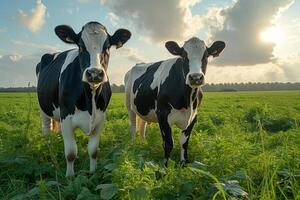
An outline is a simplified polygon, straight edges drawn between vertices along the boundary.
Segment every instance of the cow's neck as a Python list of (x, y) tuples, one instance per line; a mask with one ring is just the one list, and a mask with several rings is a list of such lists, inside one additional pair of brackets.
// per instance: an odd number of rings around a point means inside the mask
[[(89, 134), (92, 134), (95, 128), (96, 124), (96, 113), (97, 115), (96, 111), (97, 113), (96, 99), (96, 95), (98, 95), (97, 90), (98, 89), (92, 89), (92, 114), (90, 118), (90, 127)], [(99, 92), (99, 94), (102, 88), (102, 85), (100, 85)]]
[(198, 93), (200, 89), (200, 87), (196, 87), (198, 88), (192, 88), (190, 95), (190, 101), (191, 99), (190, 104), (191, 108), (193, 108), (193, 105), (196, 100), (197, 102), (198, 94)]
[(102, 89), (102, 85), (101, 85), (97, 88), (89, 88), (85, 87), (86, 99), (88, 111), (90, 115), (89, 128), (89, 136), (91, 133), (92, 135), (95, 128), (97, 119), (97, 113), (98, 109), (97, 106), (97, 102), (99, 98)]

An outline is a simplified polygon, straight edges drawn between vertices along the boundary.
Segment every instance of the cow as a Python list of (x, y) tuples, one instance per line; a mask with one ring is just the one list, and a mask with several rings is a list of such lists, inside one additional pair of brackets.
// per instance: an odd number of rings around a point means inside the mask
[(94, 172), (97, 164), (97, 149), (99, 142), (99, 137), (105, 118), (105, 112), (110, 100), (111, 92), (107, 71), (110, 53), (110, 47), (115, 46), (119, 49), (131, 36), (131, 32), (126, 29), (118, 29), (113, 35), (109, 35), (105, 26), (97, 22), (92, 21), (84, 25), (79, 33), (76, 33), (70, 26), (62, 25), (55, 27), (55, 33), (62, 41), (68, 44), (76, 44), (77, 48), (58, 53), (43, 55), (36, 68), (37, 82), (37, 93), (41, 116), (42, 125), (42, 129), (45, 134), (57, 127), (55, 124), (60, 123), (61, 130), (64, 142), (64, 149), (67, 165), (66, 176), (74, 176), (74, 161), (77, 155), (77, 147), (73, 132), (75, 128), (79, 128), (89, 136), (88, 148), (88, 152), (90, 160), (90, 173)]
[(173, 146), (173, 139), (171, 131), (171, 127), (174, 123), (181, 130), (180, 143), (181, 150), (180, 153), (180, 160), (187, 163), (187, 151), (190, 135), (197, 118), (197, 109), (200, 105), (203, 95), (201, 87), (205, 82), (205, 75), (209, 56), (217, 57), (222, 52), (226, 44), (222, 41), (216, 41), (208, 48), (203, 41), (196, 37), (192, 37), (184, 43), (182, 48), (174, 41), (169, 41), (164, 44), (169, 52), (177, 57), (162, 61), (151, 63), (143, 63), (137, 64), (128, 71), (125, 76), (125, 103), (127, 108), (131, 126), (131, 131), (134, 136), (138, 128), (141, 134), (144, 138), (147, 123), (158, 123), (163, 140), (164, 156), (164, 164), (167, 165)]

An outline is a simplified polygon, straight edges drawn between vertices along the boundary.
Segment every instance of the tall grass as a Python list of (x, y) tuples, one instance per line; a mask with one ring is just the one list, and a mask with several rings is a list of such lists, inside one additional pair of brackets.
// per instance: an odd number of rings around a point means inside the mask
[(180, 134), (179, 129), (173, 127), (174, 148), (169, 166), (165, 168), (162, 163), (163, 157), (162, 141), (157, 124), (148, 125), (146, 139), (130, 137), (127, 115), (123, 102), (124, 94), (114, 94), (108, 110), (104, 129), (101, 134), (99, 149), (100, 160), (95, 174), (89, 175), (87, 170), (89, 163), (87, 149), (88, 138), (79, 130), (75, 131), (78, 147), (78, 157), (75, 162), (76, 177), (70, 178), (65, 178), (65, 170), (66, 166), (63, 150), (63, 141), (60, 134), (53, 133), (48, 136), (42, 136), (36, 95), (32, 93), (20, 94), (0, 94), (0, 199), (179, 199), (300, 199), (300, 141), (299, 132), (300, 112), (299, 108), (300, 92), (278, 92), (258, 93), (207, 93), (199, 113), (198, 120), (193, 131), (189, 146), (189, 159), (191, 163), (182, 165), (179, 158), (180, 150), (177, 140)]

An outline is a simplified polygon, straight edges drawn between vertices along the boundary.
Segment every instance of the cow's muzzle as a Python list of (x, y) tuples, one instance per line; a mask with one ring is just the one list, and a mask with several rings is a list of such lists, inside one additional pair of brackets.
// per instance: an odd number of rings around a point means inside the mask
[(196, 87), (204, 84), (204, 74), (200, 73), (192, 73), (194, 74), (189, 74), (188, 77), (189, 84), (192, 86), (195, 86)]
[(89, 68), (91, 69), (87, 69), (85, 73), (86, 79), (89, 83), (95, 84), (99, 84), (99, 83), (103, 82), (104, 78), (104, 71), (102, 69), (96, 68)]

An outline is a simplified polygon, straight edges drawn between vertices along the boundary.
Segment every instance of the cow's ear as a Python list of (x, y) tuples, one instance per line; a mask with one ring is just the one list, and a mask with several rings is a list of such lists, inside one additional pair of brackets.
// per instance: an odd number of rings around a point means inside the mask
[(175, 42), (173, 41), (169, 41), (165, 43), (165, 46), (171, 54), (179, 56), (182, 56), (183, 52), (183, 48), (182, 47), (178, 47), (180, 46)]
[(56, 27), (55, 28), (55, 32), (58, 37), (63, 41), (70, 44), (77, 44), (79, 40), (79, 37), (70, 26), (64, 25), (60, 25)]
[(207, 48), (207, 50), (208, 54), (214, 57), (220, 56), (218, 55), (222, 52), (226, 45), (225, 46), (225, 42), (221, 41), (216, 41), (210, 46), (212, 47)]
[(129, 40), (131, 36), (131, 32), (129, 30), (125, 29), (118, 29), (111, 37), (110, 35), (109, 42), (110, 40), (110, 45), (115, 45), (117, 49), (123, 46), (123, 44), (124, 44)]

